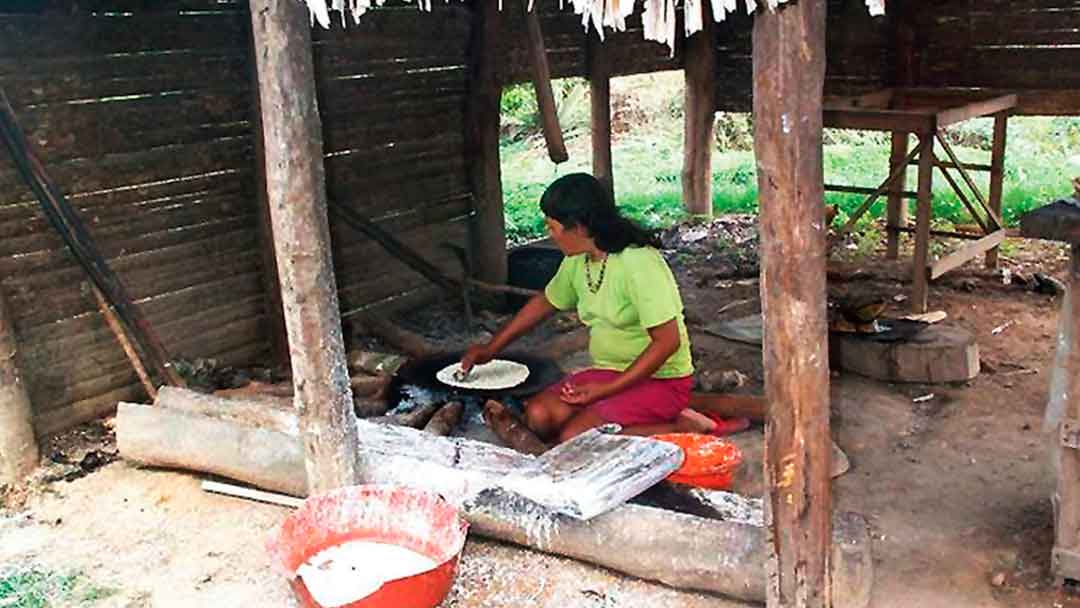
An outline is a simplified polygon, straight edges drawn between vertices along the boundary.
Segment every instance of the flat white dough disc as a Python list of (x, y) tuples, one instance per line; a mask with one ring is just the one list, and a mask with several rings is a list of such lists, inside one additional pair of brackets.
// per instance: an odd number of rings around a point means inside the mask
[(527, 366), (517, 362), (499, 359), (495, 359), (487, 363), (473, 367), (468, 378), (464, 381), (460, 381), (454, 378), (454, 374), (460, 370), (460, 363), (456, 362), (449, 365), (438, 372), (436, 376), (439, 381), (447, 385), (460, 388), (476, 390), (489, 390), (493, 391), (510, 389), (524, 383), (530, 374)]

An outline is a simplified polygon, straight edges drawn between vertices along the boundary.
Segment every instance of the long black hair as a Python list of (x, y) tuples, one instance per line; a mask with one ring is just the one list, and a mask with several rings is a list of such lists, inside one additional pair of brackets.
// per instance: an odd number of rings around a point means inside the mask
[(608, 189), (593, 176), (585, 173), (574, 173), (558, 178), (546, 189), (539, 202), (543, 213), (569, 229), (582, 225), (594, 240), (598, 248), (608, 253), (618, 253), (630, 246), (651, 246), (659, 249), (663, 247), (657, 233), (644, 228), (620, 214)]

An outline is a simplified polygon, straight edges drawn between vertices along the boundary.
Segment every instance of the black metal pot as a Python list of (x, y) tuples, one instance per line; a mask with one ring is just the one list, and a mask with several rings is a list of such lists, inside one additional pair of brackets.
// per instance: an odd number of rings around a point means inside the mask
[[(508, 283), (513, 286), (537, 290), (543, 290), (556, 273), (564, 257), (563, 253), (557, 249), (535, 246), (526, 246), (511, 251), (508, 255)], [(515, 311), (521, 308), (529, 299), (522, 296), (509, 296), (506, 303), (510, 309)]]

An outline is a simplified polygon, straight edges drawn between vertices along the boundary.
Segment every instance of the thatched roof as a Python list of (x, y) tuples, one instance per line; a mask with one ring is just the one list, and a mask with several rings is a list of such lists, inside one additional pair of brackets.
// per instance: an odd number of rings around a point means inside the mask
[[(638, 5), (637, 0), (571, 0), (576, 14), (582, 15), (582, 23), (587, 31), (591, 22), (600, 33), (602, 39), (605, 27), (618, 31), (625, 31), (626, 20), (635, 10)], [(644, 38), (667, 45), (673, 52), (676, 36), (676, 0), (644, 0)], [(381, 6), (385, 0), (305, 0), (314, 20), (327, 29), (330, 25), (330, 12), (339, 11), (344, 25), (348, 12), (357, 23), (366, 11), (375, 6)], [(686, 36), (701, 30), (706, 16), (702, 0), (681, 0), (686, 16), (684, 22)], [(717, 22), (725, 20), (728, 14), (737, 11), (740, 0), (712, 0), (711, 5), (712, 18)], [(773, 11), (779, 4), (795, 0), (742, 0), (748, 14), (759, 5)], [(886, 0), (865, 0), (872, 16), (884, 14)], [(420, 10), (431, 10), (431, 0), (416, 0)], [(530, 11), (533, 7), (534, 0), (529, 0)]]

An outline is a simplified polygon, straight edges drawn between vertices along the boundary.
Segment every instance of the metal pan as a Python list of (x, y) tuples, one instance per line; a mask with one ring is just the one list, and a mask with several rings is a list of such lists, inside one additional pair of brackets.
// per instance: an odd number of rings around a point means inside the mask
[(392, 397), (399, 395), (402, 386), (411, 385), (447, 391), (453, 394), (485, 396), (508, 396), (523, 397), (535, 394), (562, 379), (564, 372), (553, 359), (517, 352), (499, 353), (498, 358), (514, 361), (529, 367), (529, 375), (526, 381), (520, 385), (509, 389), (497, 390), (482, 390), (453, 387), (444, 384), (436, 378), (437, 372), (450, 364), (460, 361), (463, 352), (450, 352), (412, 360), (399, 370), (390, 388)]

